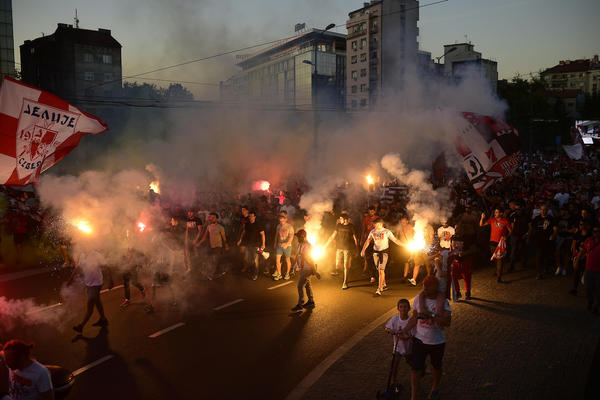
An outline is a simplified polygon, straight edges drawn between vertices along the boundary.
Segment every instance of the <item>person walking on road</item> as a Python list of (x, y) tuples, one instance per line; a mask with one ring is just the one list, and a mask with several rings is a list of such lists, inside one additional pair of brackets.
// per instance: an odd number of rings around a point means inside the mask
[(256, 214), (253, 210), (247, 213), (247, 221), (239, 239), (237, 245), (244, 249), (244, 267), (242, 271), (248, 270), (252, 266), (252, 280), (257, 280), (259, 272), (260, 262), (260, 252), (264, 251), (265, 247), (265, 229), (261, 223), (257, 221)]
[(327, 248), (332, 241), (336, 240), (336, 262), (335, 271), (331, 274), (336, 277), (339, 273), (338, 270), (342, 264), (343, 266), (343, 280), (342, 289), (347, 289), (347, 275), (350, 268), (352, 253), (358, 245), (358, 241), (354, 226), (350, 221), (350, 216), (346, 213), (342, 213), (340, 218), (341, 222), (337, 224), (335, 230), (325, 244), (324, 248)]
[[(311, 275), (315, 275), (320, 280), (320, 275), (317, 270), (317, 266), (314, 261), (311, 255), (311, 251), (312, 247), (306, 238), (307, 235), (305, 229), (301, 229), (295, 234), (298, 239), (298, 245), (296, 259), (296, 268), (299, 277), (297, 285), (298, 293), (298, 304), (292, 308), (292, 311), (298, 312), (305, 308), (314, 308), (315, 306), (311, 283), (310, 280)], [(304, 303), (304, 291), (306, 291), (306, 295), (308, 299), (306, 303)]]
[[(292, 243), (294, 236), (294, 230), (291, 224), (288, 223), (287, 211), (282, 210), (279, 214), (279, 225), (277, 226), (274, 246), (276, 253), (276, 270), (273, 276), (274, 281), (282, 279), (289, 280), (290, 278), (291, 262)], [(281, 271), (281, 261), (282, 255), (285, 259), (287, 270), (285, 276), (282, 276)]]
[[(413, 343), (413, 365), (411, 373), (411, 399), (416, 400), (419, 387), (420, 380), (424, 373), (426, 358), (429, 354), (431, 364), (433, 368), (433, 384), (429, 395), (429, 399), (440, 399), (440, 384), (442, 373), (442, 362), (444, 354), (446, 340), (443, 328), (451, 326), (451, 309), (447, 299), (444, 299), (443, 309), (438, 309), (438, 279), (434, 276), (427, 276), (423, 282), (424, 296), (417, 295), (413, 301), (413, 312), (410, 323), (403, 329), (403, 333), (408, 333), (416, 325)], [(425, 304), (419, 304), (422, 296)]]
[[(485, 213), (482, 213), (479, 224), (480, 228), (489, 224), (491, 228), (489, 242), (490, 250), (490, 254), (494, 254), (499, 242), (503, 239), (506, 240), (507, 235), (511, 232), (512, 228), (508, 219), (504, 218), (500, 209), (496, 208), (494, 211), (494, 216), (485, 221)], [(497, 282), (502, 282), (502, 258), (496, 258), (496, 270), (495, 274), (497, 278)]]
[[(87, 308), (86, 313), (81, 323), (72, 327), (76, 332), (81, 333), (83, 328), (90, 318), (95, 306), (101, 318), (92, 325), (103, 327), (108, 325), (108, 321), (105, 315), (100, 296), (101, 289), (104, 282), (102, 268), (106, 263), (104, 256), (95, 250), (91, 250), (80, 253), (75, 259), (75, 267), (73, 272), (67, 283), (67, 286), (71, 285), (73, 281), (78, 275), (82, 275), (86, 289), (87, 297)], [(110, 270), (107, 269), (109, 277), (109, 284), (108, 288), (112, 290), (113, 282)]]
[(367, 239), (364, 244), (361, 253), (361, 257), (365, 257), (365, 252), (370, 243), (374, 243), (373, 248), (373, 260), (379, 273), (379, 277), (378, 288), (375, 294), (381, 296), (383, 291), (387, 290), (387, 287), (385, 277), (385, 270), (389, 255), (389, 239), (400, 246), (401, 242), (394, 236), (392, 232), (384, 227), (384, 223), (381, 218), (377, 218), (374, 222), (375, 227), (368, 235)]
[(554, 218), (549, 215), (547, 205), (543, 204), (540, 208), (540, 215), (536, 216), (530, 223), (528, 235), (528, 245), (532, 240), (535, 247), (535, 259), (537, 275), (536, 279), (542, 279), (550, 266), (554, 260), (554, 240), (557, 234), (558, 229)]

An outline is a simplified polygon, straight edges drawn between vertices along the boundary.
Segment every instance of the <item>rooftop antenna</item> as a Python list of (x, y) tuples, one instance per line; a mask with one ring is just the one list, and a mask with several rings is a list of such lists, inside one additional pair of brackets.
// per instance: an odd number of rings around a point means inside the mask
[(75, 28), (78, 29), (79, 27), (79, 21), (78, 16), (77, 9), (75, 9), (75, 16), (74, 20), (75, 24)]

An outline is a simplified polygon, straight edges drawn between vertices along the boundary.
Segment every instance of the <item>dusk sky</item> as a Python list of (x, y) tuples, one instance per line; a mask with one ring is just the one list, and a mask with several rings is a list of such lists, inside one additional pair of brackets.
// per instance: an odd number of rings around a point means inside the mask
[[(58, 22), (71, 24), (77, 7), (81, 29), (107, 28), (122, 45), (124, 77), (158, 68), (292, 35), (295, 22), (306, 22), (308, 27), (323, 27), (330, 23), (344, 24), (349, 12), (362, 6), (363, 2), (352, 0), (259, 0), (252, 1), (230, 0), (67, 0), (54, 1), (36, 0), (13, 0), (13, 15), (16, 62), (20, 61), (19, 46), (26, 40), (53, 33)], [(552, 66), (565, 59), (589, 58), (600, 53), (600, 26), (597, 19), (600, 14), (600, 0), (451, 0), (442, 3), (420, 8), (420, 49), (432, 52), (433, 58), (442, 55), (442, 45), (469, 40), (483, 56), (498, 61), (499, 78), (511, 78), (516, 74), (527, 75)], [(216, 84), (236, 71), (234, 54), (150, 75), (146, 77)], [(216, 86), (187, 83), (187, 87), (200, 99), (216, 96)], [(346, 33), (345, 26), (340, 26), (335, 31)], [(434, 2), (434, 0), (420, 1), (421, 6)]]

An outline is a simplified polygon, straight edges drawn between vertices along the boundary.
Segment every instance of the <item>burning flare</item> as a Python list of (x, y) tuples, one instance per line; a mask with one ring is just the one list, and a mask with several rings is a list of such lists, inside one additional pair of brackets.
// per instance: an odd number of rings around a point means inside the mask
[(374, 184), (374, 180), (372, 176), (370, 174), (366, 176), (366, 180), (368, 185), (370, 185)]
[(142, 222), (138, 222), (138, 224), (137, 225), (140, 232), (144, 232), (145, 228), (146, 228), (146, 224), (145, 224)]
[(92, 233), (92, 229), (88, 222), (83, 220), (80, 220), (74, 224), (79, 230), (87, 234), (91, 234)]
[(424, 250), (426, 245), (424, 234), (425, 234), (423, 227), (419, 224), (415, 224), (415, 233), (413, 237), (413, 240), (408, 243), (408, 249), (412, 252), (416, 252)]
[(262, 180), (258, 180), (260, 181), (255, 181), (253, 184), (252, 189), (256, 191), (269, 191), (270, 187), (270, 183), (268, 181)]
[(325, 253), (325, 248), (316, 244), (317, 242), (317, 236), (315, 232), (309, 230), (308, 232), (307, 230), (307, 240), (311, 245), (312, 246), (311, 253), (313, 260), (317, 261), (323, 258), (323, 257)]
[(160, 194), (160, 185), (159, 181), (152, 181), (149, 185), (150, 190), (157, 194)]

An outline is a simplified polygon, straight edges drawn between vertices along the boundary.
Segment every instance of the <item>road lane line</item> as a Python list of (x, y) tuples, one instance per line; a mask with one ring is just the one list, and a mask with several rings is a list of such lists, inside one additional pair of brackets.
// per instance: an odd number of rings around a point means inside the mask
[(182, 322), (180, 323), (179, 323), (164, 329), (157, 332), (153, 334), (149, 335), (149, 338), (155, 338), (173, 330), (185, 325), (186, 324)]
[(101, 294), (124, 287), (125, 286), (121, 284), (121, 285), (114, 286), (112, 289), (104, 289), (100, 291)]
[(77, 370), (72, 372), (73, 375), (76, 376), (100, 364), (114, 357), (114, 355), (107, 355)]
[(398, 312), (396, 307), (394, 307), (373, 321), (350, 338), (328, 356), (307, 375), (302, 380), (288, 395), (284, 400), (298, 400), (302, 399), (313, 384), (340, 358), (350, 350), (365, 337), (374, 330), (382, 325), (390, 318)]
[(293, 283), (294, 282), (290, 280), (290, 281), (285, 282), (268, 288), (266, 289), (271, 290), (288, 285), (289, 284)]
[(214, 311), (217, 311), (225, 308), (243, 301), (245, 300), (240, 298), (230, 302), (217, 307), (213, 308)]
[(39, 308), (31, 310), (26, 314), (32, 314), (47, 310), (61, 306), (62, 306), (62, 303), (59, 303), (55, 304)]

